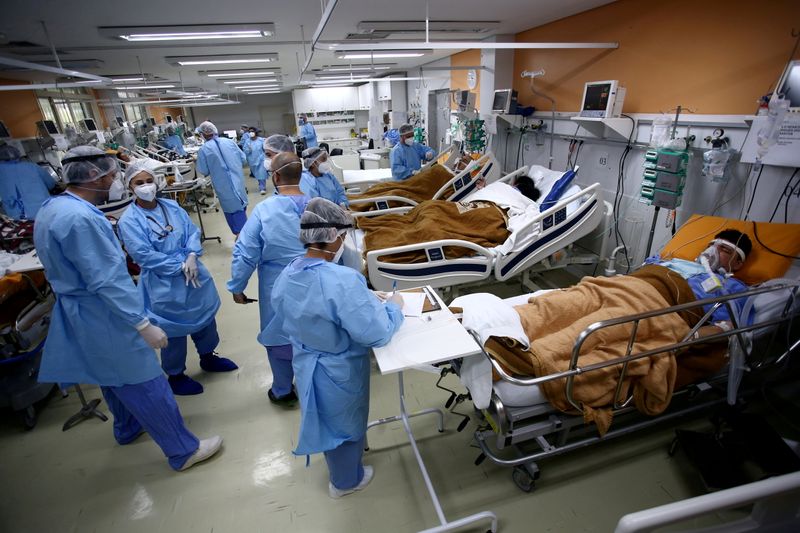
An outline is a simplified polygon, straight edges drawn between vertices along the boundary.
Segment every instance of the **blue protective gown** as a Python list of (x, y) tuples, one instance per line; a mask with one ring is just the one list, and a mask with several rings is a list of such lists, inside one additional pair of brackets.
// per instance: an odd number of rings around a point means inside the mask
[(267, 177), (267, 170), (264, 165), (265, 157), (265, 153), (263, 147), (265, 139), (261, 137), (257, 137), (254, 139), (250, 139), (248, 143), (244, 145), (244, 150), (248, 163), (250, 169), (258, 181), (260, 186), (265, 185)]
[(293, 346), (293, 364), (301, 407), (301, 421), (296, 456), (329, 451), (348, 441), (358, 441), (366, 432), (369, 401), (369, 348), (386, 345), (402, 323), (404, 317), (399, 307), (392, 303), (383, 304), (368, 288), (364, 276), (352, 269), (315, 258), (300, 257), (291, 262), (278, 278), (272, 296), (272, 303), (278, 316), (283, 317), (283, 327)]
[(41, 382), (88, 383), (113, 386), (142, 383), (163, 375), (154, 350), (148, 346), (134, 327), (146, 318), (143, 299), (127, 272), (125, 256), (110, 223), (94, 205), (69, 193), (64, 194), (46, 200), (38, 214), (34, 230), (34, 242), (48, 280), (57, 298), (53, 311), (38, 378)]
[(179, 154), (181, 157), (185, 157), (187, 154), (184, 148), (181, 138), (174, 134), (166, 136), (163, 141), (163, 145), (168, 148)]
[(31, 162), (18, 160), (16, 161), (0, 161), (0, 199), (4, 212), (10, 217), (17, 220), (25, 219), (34, 220), (43, 202), (50, 197), (49, 191), (55, 186), (55, 180), (45, 169)]
[(267, 198), (257, 205), (248, 219), (234, 246), (231, 270), (231, 278), (227, 283), (228, 290), (232, 293), (240, 293), (244, 291), (254, 270), (258, 269), (259, 290), (260, 330), (258, 341), (265, 346), (277, 346), (289, 344), (289, 340), (282, 331), (280, 324), (281, 320), (274, 320), (275, 313), (271, 300), (272, 290), (278, 276), (285, 266), (295, 258), (305, 253), (305, 249), (299, 240), (300, 224), (300, 217), (310, 199), (306, 196), (292, 196), (276, 195)]
[(196, 166), (197, 171), (204, 175), (211, 176), (211, 180), (223, 212), (232, 213), (243, 210), (247, 207), (248, 201), (245, 189), (242, 168), (246, 160), (245, 154), (238, 147), (233, 140), (216, 136), (212, 139), (205, 142), (199, 151)]
[(419, 171), (422, 165), (422, 161), (427, 159), (429, 153), (431, 158), (435, 157), (435, 151), (427, 146), (415, 142), (410, 146), (400, 143), (396, 144), (390, 151), (390, 161), (393, 179), (398, 181), (406, 179), (411, 176), (413, 171)]
[[(133, 259), (142, 269), (139, 285), (147, 314), (151, 321), (163, 329), (169, 337), (185, 336), (197, 332), (213, 320), (220, 306), (220, 299), (212, 278), (206, 267), (198, 260), (200, 289), (186, 284), (181, 265), (192, 251), (199, 257), (203, 254), (199, 229), (193, 224), (185, 210), (171, 199), (157, 199), (159, 206), (149, 211), (133, 202), (119, 220), (119, 233), (126, 249)], [(166, 226), (173, 226), (173, 231), (165, 231)]]
[(318, 147), (319, 145), (315, 129), (312, 124), (307, 122), (299, 127), (299, 136), (304, 138), (307, 148)]
[(320, 197), (327, 199), (336, 204), (348, 207), (349, 203), (344, 188), (335, 177), (330, 173), (326, 173), (319, 176), (314, 176), (309, 170), (304, 170), (299, 185), (302, 192), (311, 198)]

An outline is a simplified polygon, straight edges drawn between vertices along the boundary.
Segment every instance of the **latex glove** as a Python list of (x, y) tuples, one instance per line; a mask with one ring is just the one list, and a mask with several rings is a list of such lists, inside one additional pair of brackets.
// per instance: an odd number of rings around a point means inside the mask
[(182, 270), (184, 274), (187, 287), (191, 282), (194, 287), (199, 287), (198, 278), (198, 270), (196, 254), (192, 252), (187, 256), (186, 260), (182, 265)]
[(395, 292), (389, 296), (387, 301), (390, 302), (394, 303), (402, 310), (404, 306), (404, 301), (402, 295), (399, 293)]
[(150, 323), (146, 323), (148, 324), (141, 329), (140, 328), (139, 333), (151, 348), (156, 349), (162, 349), (166, 347), (168, 343), (168, 337), (162, 329)]
[(378, 298), (380, 300), (383, 302), (387, 301), (391, 294), (390, 292), (378, 291), (372, 291)]
[(427, 152), (426, 155), (426, 160), (430, 161), (430, 160), (434, 159), (432, 158), (434, 157), (432, 152)]

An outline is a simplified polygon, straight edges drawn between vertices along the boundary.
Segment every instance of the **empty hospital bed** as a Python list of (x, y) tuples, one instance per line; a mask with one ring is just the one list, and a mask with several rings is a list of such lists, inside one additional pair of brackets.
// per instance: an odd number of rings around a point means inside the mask
[[(778, 372), (800, 345), (797, 319), (800, 312), (800, 280), (795, 272), (790, 278), (767, 279), (744, 292), (596, 322), (575, 337), (570, 364), (564, 371), (536, 377), (512, 375), (489, 354), (490, 348), (472, 360), (454, 361), (452, 367), (442, 370), (442, 377), (451, 372), (459, 373), (468, 390), (467, 394), (456, 395), (453, 391), (446, 405), (450, 407), (472, 398), (483, 422), (473, 435), (481, 451), (476, 465), (488, 458), (496, 464), (513, 468), (512, 479), (521, 490), (530, 491), (539, 475), (539, 461), (634, 432), (656, 424), (706, 410), (715, 405), (734, 404), (763, 377)], [(673, 391), (666, 410), (654, 416), (645, 415), (637, 411), (632, 392), (623, 392), (622, 382), (634, 361), (655, 356), (662, 359), (686, 347), (701, 348), (711, 354), (709, 344), (712, 339), (722, 343), (723, 368)], [(636, 332), (646, 321), (709, 305), (728, 307), (735, 326), (729, 331), (698, 339), (692, 337), (693, 333), (711, 320), (711, 309), (682, 339), (642, 351), (633, 349)], [(575, 382), (591, 373), (618, 372), (615, 390), (609, 405), (614, 418), (607, 432), (601, 436), (597, 426), (585, 424), (581, 402), (575, 398)], [(578, 355), (584, 345), (591, 346), (604, 331), (615, 327), (625, 327), (631, 333), (624, 356), (601, 363), (585, 364)], [(542, 387), (548, 382), (564, 384), (564, 397), (573, 412), (556, 409), (546, 397)], [(490, 337), (510, 326), (501, 320), (483, 331), (477, 330), (472, 333), (483, 347)], [(733, 311), (732, 299), (747, 298), (741, 314)], [(508, 307), (525, 303), (534, 294), (508, 299)], [(744, 318), (752, 307), (756, 310), (752, 325), (747, 326)], [(452, 301), (451, 305), (461, 306), (476, 294)], [(784, 254), (796, 254), (795, 249), (783, 247)], [(794, 247), (798, 248), (796, 228), (794, 224)], [(781, 276), (783, 271), (772, 269), (772, 276)], [(491, 372), (501, 379), (492, 382)]]

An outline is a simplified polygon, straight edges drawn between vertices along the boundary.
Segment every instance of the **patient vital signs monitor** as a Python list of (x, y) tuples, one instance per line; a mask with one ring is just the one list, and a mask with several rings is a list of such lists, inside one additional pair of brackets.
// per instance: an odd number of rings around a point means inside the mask
[(580, 114), (581, 117), (594, 118), (618, 118), (621, 116), (623, 104), (625, 96), (625, 88), (619, 86), (618, 80), (608, 80), (606, 81), (587, 82), (585, 85)]
[(517, 114), (517, 102), (518, 94), (516, 90), (510, 89), (502, 89), (500, 90), (495, 90), (493, 99), (492, 112), (502, 114)]

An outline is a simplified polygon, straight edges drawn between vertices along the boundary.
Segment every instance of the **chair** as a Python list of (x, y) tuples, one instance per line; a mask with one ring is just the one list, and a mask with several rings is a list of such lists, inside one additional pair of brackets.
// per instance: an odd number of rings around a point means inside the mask
[(340, 148), (334, 148), (333, 150), (328, 153), (332, 156), (339, 156), (343, 155), (343, 150)]

